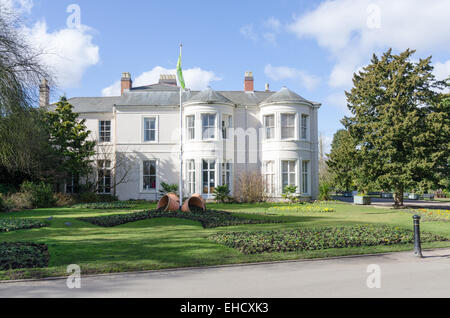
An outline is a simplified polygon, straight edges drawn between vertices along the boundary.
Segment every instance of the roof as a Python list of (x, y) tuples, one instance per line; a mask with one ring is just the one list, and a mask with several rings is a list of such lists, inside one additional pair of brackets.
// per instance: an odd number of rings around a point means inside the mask
[[(173, 106), (178, 107), (180, 98), (179, 91), (179, 87), (169, 84), (160, 83), (152, 85), (137, 87), (125, 92), (123, 96), (113, 97), (78, 97), (69, 99), (69, 101), (74, 107), (74, 111), (81, 113), (104, 113), (113, 112), (113, 106), (159, 106), (164, 107)], [(183, 102), (196, 103), (218, 103), (233, 104), (239, 106), (243, 105), (250, 106), (257, 106), (261, 104), (265, 104), (282, 102), (307, 103), (314, 105), (321, 105), (307, 100), (295, 93), (284, 87), (280, 91), (276, 92), (270, 91), (256, 91), (252, 92), (238, 91), (216, 91), (210, 88), (202, 91), (187, 91), (182, 94), (182, 98)]]
[(195, 94), (191, 94), (194, 95), (188, 99), (187, 98), (187, 103), (204, 103), (211, 104), (215, 103), (224, 104), (234, 104), (232, 101), (220, 93), (215, 91), (209, 87), (209, 88)]
[(263, 101), (262, 103), (265, 104), (276, 103), (280, 102), (301, 103), (305, 103), (314, 104), (292, 91), (285, 87), (283, 87), (283, 88)]

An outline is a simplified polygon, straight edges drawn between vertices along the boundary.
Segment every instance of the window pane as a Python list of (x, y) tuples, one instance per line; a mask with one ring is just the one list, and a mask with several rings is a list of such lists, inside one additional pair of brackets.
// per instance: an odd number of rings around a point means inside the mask
[(151, 161), (150, 164), (150, 175), (156, 175), (156, 163), (155, 161)]
[(282, 164), (282, 171), (283, 173), (287, 173), (288, 171), (288, 163), (287, 161), (283, 161)]
[(145, 161), (144, 164), (144, 168), (143, 175), (146, 176), (150, 175), (150, 163), (149, 161)]

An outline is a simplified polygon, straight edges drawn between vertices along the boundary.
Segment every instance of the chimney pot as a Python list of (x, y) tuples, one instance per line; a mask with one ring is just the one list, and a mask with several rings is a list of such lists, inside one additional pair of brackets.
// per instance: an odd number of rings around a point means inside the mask
[(253, 92), (254, 90), (254, 82), (253, 73), (248, 71), (246, 72), (245, 73), (244, 86), (244, 90), (247, 92)]
[(41, 107), (45, 107), (49, 105), (50, 89), (47, 81), (44, 77), (39, 87), (40, 91), (39, 98), (39, 106)]
[(122, 72), (121, 85), (121, 95), (123, 95), (125, 91), (127, 91), (131, 90), (132, 86), (132, 82), (131, 75), (129, 72), (124, 72), (123, 74)]
[(265, 91), (268, 92), (270, 91), (270, 87), (269, 83), (266, 83), (265, 86)]

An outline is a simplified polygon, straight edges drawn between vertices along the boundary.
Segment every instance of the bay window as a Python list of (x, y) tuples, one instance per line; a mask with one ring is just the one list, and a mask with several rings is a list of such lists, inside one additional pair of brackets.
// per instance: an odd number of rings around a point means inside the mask
[(265, 191), (267, 194), (271, 194), (275, 193), (275, 178), (274, 165), (275, 165), (274, 161), (267, 161), (263, 163), (263, 175), (264, 181)]
[(203, 174), (203, 194), (213, 194), (215, 188), (216, 182), (216, 174), (215, 167), (216, 161), (214, 160), (203, 160), (202, 168)]
[(281, 139), (294, 139), (295, 137), (295, 114), (281, 114)]
[(188, 160), (187, 164), (188, 190), (189, 194), (193, 195), (192, 194), (196, 193), (196, 189), (195, 170), (195, 160)]
[(308, 129), (308, 116), (306, 115), (302, 115), (301, 118), (301, 138), (305, 140), (308, 139), (308, 133), (307, 135)]
[(211, 139), (215, 139), (216, 123), (216, 115), (214, 114), (202, 114), (202, 132), (203, 138), (204, 140)]
[(275, 137), (275, 117), (272, 113), (272, 115), (268, 115), (264, 116), (264, 123), (265, 135), (265, 139), (274, 139)]
[(296, 161), (292, 160), (294, 161), (282, 161), (282, 191), (284, 192), (285, 187), (288, 186), (295, 186), (296, 184)]

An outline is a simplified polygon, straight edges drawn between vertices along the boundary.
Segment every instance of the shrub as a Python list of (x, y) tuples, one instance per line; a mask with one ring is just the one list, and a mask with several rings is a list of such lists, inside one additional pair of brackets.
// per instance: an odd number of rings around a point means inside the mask
[(236, 217), (227, 212), (210, 210), (199, 212), (192, 212), (188, 213), (182, 212), (167, 212), (155, 210), (148, 211), (144, 211), (135, 213), (114, 215), (110, 215), (95, 217), (78, 218), (78, 220), (87, 222), (104, 227), (112, 227), (128, 223), (154, 218), (177, 218), (193, 220), (201, 223), (204, 228), (211, 228), (223, 226), (228, 226), (244, 224), (278, 223), (281, 221), (279, 221), (264, 219), (252, 219)]
[(48, 224), (40, 221), (28, 219), (0, 219), (0, 232), (10, 232), (12, 231), (26, 229), (39, 228), (47, 226)]
[(32, 197), (32, 207), (37, 208), (44, 208), (51, 207), (55, 204), (55, 200), (53, 194), (52, 188), (50, 185), (43, 182), (39, 183), (34, 183), (25, 181), (21, 186), (21, 193), (30, 193)]
[(6, 195), (17, 192), (16, 191), (16, 188), (12, 185), (8, 184), (0, 184), (0, 194)]
[(118, 200), (119, 199), (115, 196), (107, 194), (100, 194), (93, 192), (84, 192), (79, 195), (79, 202), (82, 203), (88, 203), (109, 202), (114, 202)]
[(297, 186), (291, 185), (284, 187), (284, 192), (282, 195), (283, 198), (287, 200), (291, 203), (295, 203), (298, 202), (298, 195), (296, 195), (297, 190)]
[[(306, 228), (293, 230), (279, 231), (238, 232), (228, 233), (219, 233), (211, 236), (210, 239), (226, 246), (238, 249), (241, 253), (250, 254), (269, 252), (282, 252), (312, 250), (319, 250), (333, 248), (340, 248), (366, 246), (401, 244), (414, 243), (414, 238), (413, 231), (404, 229), (382, 226), (355, 225), (355, 226), (338, 227)], [(446, 238), (434, 234), (423, 232), (421, 236), (423, 242), (446, 241)]]
[(125, 202), (97, 202), (95, 203), (85, 203), (73, 205), (72, 208), (83, 209), (123, 209), (135, 207), (133, 205)]
[(235, 198), (237, 202), (244, 203), (249, 203), (262, 202), (266, 201), (265, 189), (264, 185), (264, 181), (260, 173), (256, 171), (252, 172), (247, 172), (241, 173), (237, 181), (235, 193), (236, 193)]
[(24, 193), (22, 192), (19, 192), (8, 195), (5, 199), (5, 204), (6, 210), (10, 211), (17, 210), (32, 209), (33, 207), (32, 194), (28, 192)]
[(77, 202), (76, 197), (70, 194), (59, 193), (55, 193), (53, 196), (55, 203), (56, 206), (59, 207), (65, 207), (74, 205)]
[(330, 200), (330, 195), (331, 187), (329, 183), (327, 182), (322, 182), (319, 187), (319, 200), (324, 201), (326, 201)]
[(159, 193), (161, 197), (167, 194), (168, 193), (177, 193), (178, 191), (178, 185), (176, 184), (168, 184), (164, 182), (161, 182), (161, 187), (163, 188), (159, 190)]
[(223, 185), (215, 188), (213, 193), (215, 197), (215, 200), (218, 202), (224, 203), (229, 200), (230, 195), (230, 191), (228, 187), (228, 185)]
[(0, 192), (0, 212), (6, 210), (6, 206), (3, 198), (3, 196)]
[(49, 260), (49, 255), (47, 246), (43, 244), (39, 244), (18, 242), (4, 242), (0, 244), (0, 270), (5, 270), (23, 268), (32, 268), (47, 267)]

